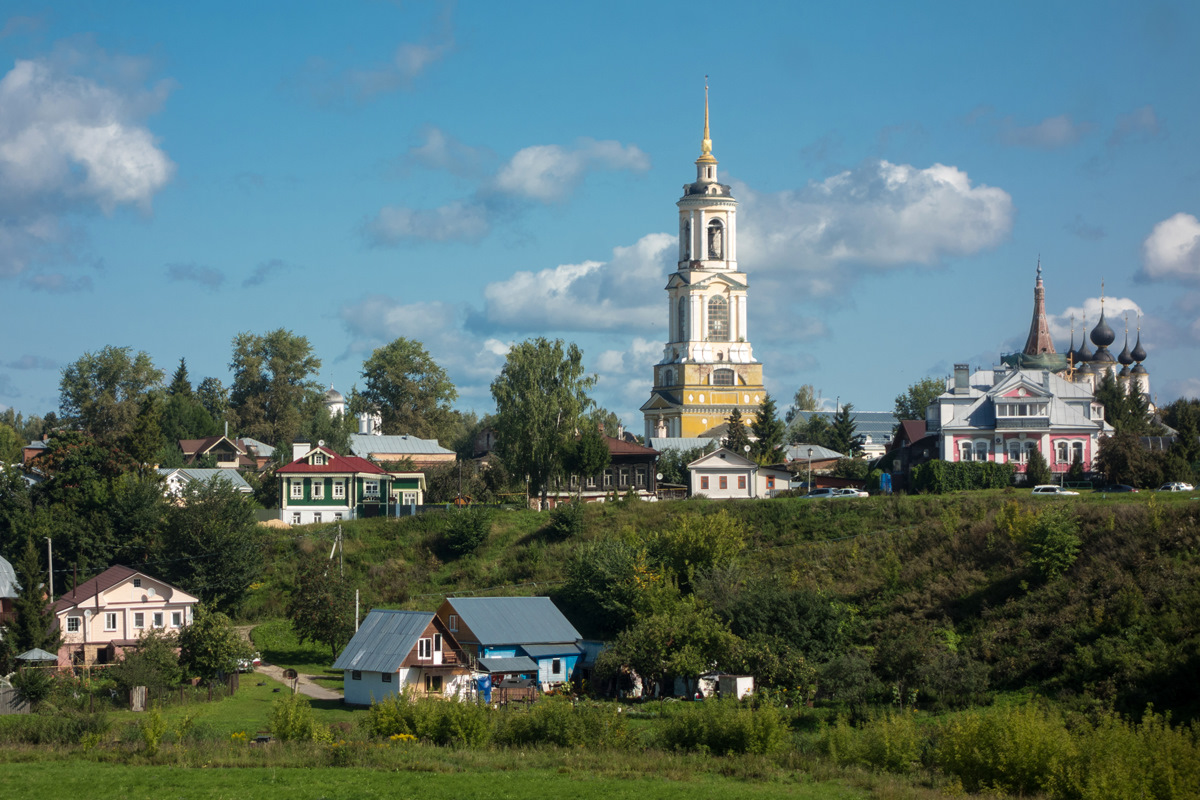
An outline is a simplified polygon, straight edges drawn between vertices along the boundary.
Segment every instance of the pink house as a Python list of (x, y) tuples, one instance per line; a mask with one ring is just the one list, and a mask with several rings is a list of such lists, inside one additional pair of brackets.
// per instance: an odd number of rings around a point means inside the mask
[(58, 653), (58, 662), (61, 667), (113, 663), (125, 648), (138, 646), (138, 637), (145, 631), (155, 629), (167, 632), (177, 632), (192, 621), (193, 609), (198, 599), (169, 584), (128, 567), (117, 565), (108, 569), (59, 598), (53, 605), (57, 628), (63, 640)]

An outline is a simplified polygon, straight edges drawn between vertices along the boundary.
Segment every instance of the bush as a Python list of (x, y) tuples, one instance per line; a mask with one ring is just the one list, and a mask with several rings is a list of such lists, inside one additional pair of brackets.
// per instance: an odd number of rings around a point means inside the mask
[(916, 466), (912, 472), (912, 486), (916, 492), (940, 494), (955, 491), (1003, 488), (1011, 485), (1015, 469), (1011, 464), (999, 464), (992, 462), (951, 462), (939, 460), (935, 460)]
[(548, 536), (557, 540), (563, 540), (581, 535), (585, 530), (584, 509), (584, 504), (580, 502), (570, 502), (556, 507), (550, 514), (550, 521), (546, 528)]
[(590, 746), (595, 747), (610, 747), (622, 744), (626, 738), (625, 718), (613, 705), (582, 701), (574, 702), (564, 696), (550, 696), (539, 699), (526, 714), (508, 714), (501, 717), (496, 736), (497, 742), (508, 745), (551, 744), (566, 747)]
[(753, 710), (732, 700), (711, 700), (699, 702), (670, 705), (656, 728), (655, 737), (663, 748), (674, 750), (707, 752), (720, 755), (731, 754), (770, 754), (779, 749), (786, 739), (786, 726), (778, 709), (768, 704)]
[(11, 682), (19, 697), (35, 708), (43, 701), (50, 696), (54, 689), (55, 670), (39, 667), (25, 667), (20, 668), (12, 677)]
[(825, 729), (822, 738), (822, 745), (828, 755), (840, 764), (857, 764), (895, 773), (909, 773), (919, 764), (925, 740), (917, 730), (914, 715), (910, 712), (890, 710), (884, 714), (868, 721), (859, 728), (853, 728), (845, 717), (840, 717), (832, 727)]
[(382, 738), (407, 735), (441, 745), (484, 746), (492, 737), (491, 708), (472, 702), (452, 699), (414, 698), (409, 692), (402, 695), (392, 695), (372, 705), (363, 726), (371, 736)]
[(309, 700), (302, 695), (294, 694), (278, 699), (273, 706), (268, 728), (273, 736), (280, 741), (307, 741), (328, 742), (333, 740), (329, 730), (315, 720)]
[(59, 746), (77, 744), (89, 735), (98, 736), (108, 732), (111, 727), (111, 721), (105, 714), (80, 714), (59, 712), (45, 715), (37, 714), (0, 716), (0, 744), (54, 745)]
[(491, 528), (492, 514), (491, 510), (485, 506), (470, 506), (452, 512), (443, 535), (443, 543), (449, 554), (458, 557), (471, 553), (487, 540)]
[(968, 791), (996, 790), (1016, 794), (1030, 794), (1055, 791), (1058, 776), (1073, 752), (1071, 738), (1061, 716), (1031, 703), (1021, 706), (966, 712), (948, 721), (941, 729), (935, 759), (938, 766), (948, 774), (959, 778)]
[(137, 649), (126, 650), (122, 659), (108, 670), (107, 676), (113, 680), (117, 687), (126, 693), (134, 686), (145, 686), (153, 692), (160, 693), (165, 689), (177, 686), (182, 681), (182, 670), (175, 650), (176, 637), (151, 628), (144, 632), (139, 640)]
[(1026, 547), (1030, 563), (1044, 579), (1051, 580), (1066, 572), (1075, 562), (1082, 542), (1077, 534), (1078, 524), (1066, 507), (1047, 507), (1039, 513), (1026, 538)]
[(167, 724), (160, 711), (156, 708), (146, 713), (138, 722), (138, 729), (144, 744), (147, 755), (153, 756), (157, 754), (163, 737), (166, 731)]

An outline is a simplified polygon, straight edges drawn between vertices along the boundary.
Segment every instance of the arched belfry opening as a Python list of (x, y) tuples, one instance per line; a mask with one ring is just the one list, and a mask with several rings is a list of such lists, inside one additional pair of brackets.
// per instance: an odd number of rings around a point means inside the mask
[(713, 219), (708, 226), (708, 258), (712, 260), (721, 260), (724, 258), (725, 234), (724, 227), (721, 221)]

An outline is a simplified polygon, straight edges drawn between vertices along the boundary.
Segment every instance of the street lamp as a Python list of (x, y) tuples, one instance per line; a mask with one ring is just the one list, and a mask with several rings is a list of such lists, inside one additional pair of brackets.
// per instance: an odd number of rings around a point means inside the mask
[(812, 465), (812, 460), (814, 449), (811, 447), (808, 448), (808, 476), (807, 485), (808, 493), (811, 493), (812, 489), (811, 483)]

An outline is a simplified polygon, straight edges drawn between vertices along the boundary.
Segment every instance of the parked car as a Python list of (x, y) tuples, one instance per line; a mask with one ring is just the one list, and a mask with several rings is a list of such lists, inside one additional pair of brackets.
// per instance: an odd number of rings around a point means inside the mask
[(262, 663), (260, 654), (255, 652), (248, 658), (238, 660), (238, 672), (253, 672)]
[(837, 490), (839, 497), (859, 497), (864, 498), (870, 496), (868, 492), (850, 487), (845, 487)]
[(825, 498), (829, 499), (861, 497), (868, 497), (869, 493), (849, 487), (827, 487), (814, 489), (802, 497), (805, 499), (820, 499)]
[(1057, 485), (1038, 485), (1033, 488), (1032, 495), (1048, 495), (1071, 496), (1078, 496), (1079, 492), (1069, 490)]
[(1166, 483), (1157, 490), (1161, 492), (1190, 492), (1195, 490), (1192, 484), (1181, 482)]
[(1135, 493), (1139, 491), (1137, 488), (1127, 485), (1121, 484), (1117, 484), (1106, 487), (1101, 491), (1108, 493)]

